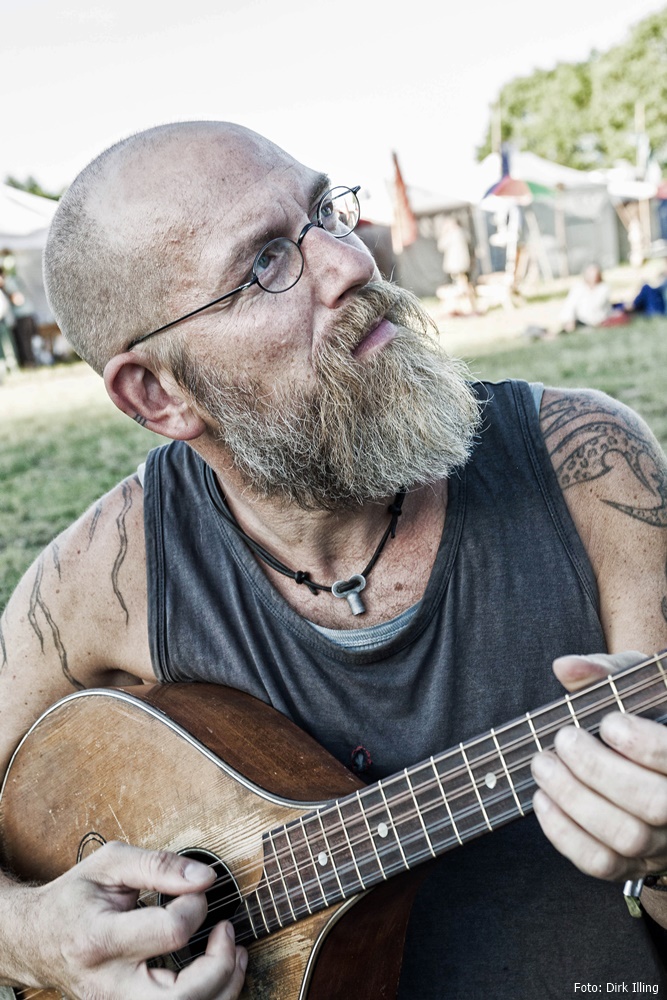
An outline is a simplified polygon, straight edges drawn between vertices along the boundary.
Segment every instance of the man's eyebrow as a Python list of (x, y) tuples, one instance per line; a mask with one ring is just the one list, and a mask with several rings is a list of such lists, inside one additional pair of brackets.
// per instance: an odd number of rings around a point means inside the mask
[(314, 207), (314, 205), (322, 196), (327, 191), (331, 188), (331, 182), (329, 176), (325, 173), (319, 173), (311, 186), (309, 199), (310, 205)]
[[(249, 266), (256, 254), (270, 240), (284, 236), (295, 239), (296, 233), (291, 235), (281, 230), (273, 231), (269, 228), (265, 228), (246, 238), (235, 250), (229, 260), (225, 265), (225, 271), (235, 273), (245, 265)], [(330, 177), (325, 173), (318, 173), (314, 179), (308, 190), (307, 197), (309, 214), (321, 198), (331, 186)]]

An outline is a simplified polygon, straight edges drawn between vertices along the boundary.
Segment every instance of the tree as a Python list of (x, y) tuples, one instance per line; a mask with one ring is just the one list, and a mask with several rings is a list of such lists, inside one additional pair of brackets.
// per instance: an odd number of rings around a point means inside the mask
[[(559, 63), (553, 70), (538, 70), (529, 76), (514, 79), (503, 86), (499, 98), (501, 127), (500, 138), (516, 148), (529, 149), (536, 154), (578, 169), (612, 166), (617, 159), (636, 159), (636, 108), (641, 105), (645, 110), (644, 127), (654, 154), (662, 166), (667, 164), (667, 120), (663, 113), (667, 96), (667, 8), (635, 24), (626, 41), (604, 53), (593, 52), (585, 63)], [(491, 128), (490, 124), (485, 141), (477, 151), (480, 160), (491, 151)]]
[(20, 190), (54, 200), (59, 200), (63, 192), (47, 192), (31, 174), (24, 181), (20, 181), (11, 175), (5, 178), (5, 184)]

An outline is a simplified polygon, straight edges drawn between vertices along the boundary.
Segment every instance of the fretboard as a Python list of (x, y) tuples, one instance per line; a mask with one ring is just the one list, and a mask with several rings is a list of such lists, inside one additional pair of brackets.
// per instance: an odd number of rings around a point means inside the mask
[(242, 918), (247, 937), (260, 938), (298, 920), (341, 901), (531, 812), (535, 786), (529, 766), (535, 752), (552, 748), (557, 730), (570, 723), (596, 734), (604, 715), (614, 710), (645, 716), (660, 722), (667, 722), (667, 667), (659, 655), (640, 664), (613, 675), (580, 692), (563, 698), (469, 741), (270, 831), (264, 837), (264, 875), (256, 891), (245, 898)]

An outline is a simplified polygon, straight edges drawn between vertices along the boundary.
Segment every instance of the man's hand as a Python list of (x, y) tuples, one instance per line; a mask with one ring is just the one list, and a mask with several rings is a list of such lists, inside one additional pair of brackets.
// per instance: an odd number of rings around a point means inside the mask
[[(598, 738), (570, 725), (559, 731), (555, 740), (555, 752), (542, 752), (533, 759), (532, 771), (539, 788), (534, 797), (535, 812), (545, 834), (557, 849), (585, 873), (607, 880), (638, 878), (667, 868), (667, 728), (661, 724), (619, 712), (612, 712), (603, 719)], [(554, 661), (554, 672), (569, 691), (577, 690), (623, 668), (648, 658), (639, 653), (632, 652), (606, 656), (567, 656)]]
[[(17, 981), (26, 986), (55, 986), (73, 1000), (95, 997), (107, 1000), (235, 1000), (241, 991), (247, 960), (245, 949), (235, 946), (233, 929), (229, 923), (217, 924), (210, 936), (206, 952), (179, 973), (147, 967), (147, 959), (182, 949), (207, 915), (204, 891), (211, 885), (215, 873), (208, 866), (174, 854), (142, 850), (119, 843), (109, 843), (51, 883), (38, 887), (14, 887), (10, 892), (16, 900), (16, 921), (23, 930), (16, 938), (23, 954), (15, 954)], [(176, 897), (166, 906), (135, 907), (140, 890), (150, 890)]]

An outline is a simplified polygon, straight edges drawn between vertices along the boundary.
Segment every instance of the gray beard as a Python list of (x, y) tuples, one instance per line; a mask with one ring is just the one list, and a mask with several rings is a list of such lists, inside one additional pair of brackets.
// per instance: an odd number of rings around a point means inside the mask
[[(434, 326), (415, 296), (386, 282), (365, 286), (342, 311), (335, 329), (315, 359), (315, 385), (274, 386), (269, 379), (248, 379), (196, 361), (187, 349), (173, 362), (173, 374), (199, 408), (205, 410), (215, 424), (218, 438), (232, 454), (234, 466), (253, 495), (312, 510), (340, 510), (387, 498), (394, 493), (447, 478), (468, 460), (480, 422), (479, 405), (467, 380), (465, 366), (440, 351), (429, 332)], [(366, 358), (356, 359), (351, 352), (381, 315), (398, 326), (398, 337)]]

